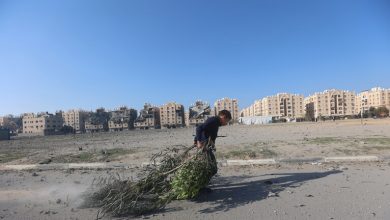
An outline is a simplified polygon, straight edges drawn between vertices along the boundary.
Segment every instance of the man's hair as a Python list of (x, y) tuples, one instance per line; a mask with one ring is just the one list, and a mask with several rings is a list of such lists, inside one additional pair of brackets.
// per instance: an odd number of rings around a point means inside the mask
[(230, 120), (232, 119), (231, 113), (227, 110), (221, 110), (220, 112), (219, 110), (218, 116), (226, 116), (224, 117)]

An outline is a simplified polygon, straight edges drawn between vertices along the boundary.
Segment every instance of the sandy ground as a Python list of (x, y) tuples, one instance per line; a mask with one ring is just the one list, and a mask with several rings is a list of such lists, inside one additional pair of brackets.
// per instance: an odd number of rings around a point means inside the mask
[[(372, 119), (364, 121), (362, 126), (360, 120), (345, 120), (332, 122), (306, 123), (292, 123), (251, 126), (237, 125), (221, 127), (219, 134), (227, 137), (217, 139), (217, 159), (284, 158), (297, 158), (339, 156), (373, 155), (390, 156), (390, 119)], [(182, 128), (169, 130), (142, 130), (105, 133), (39, 137), (23, 138), (16, 138), (10, 141), (0, 141), (0, 163), (15, 164), (25, 164), (38, 163), (51, 158), (53, 163), (74, 162), (105, 162), (120, 161), (126, 163), (138, 163), (146, 161), (153, 154), (168, 146), (177, 145), (183, 145), (190, 146), (193, 141), (194, 128)]]
[[(224, 167), (219, 171), (219, 175), (212, 180), (212, 193), (203, 193), (196, 199), (192, 201), (175, 201), (168, 205), (164, 211), (144, 216), (136, 217), (136, 219), (278, 219), (388, 219), (390, 212), (388, 208), (390, 204), (390, 166), (387, 162), (375, 163), (322, 164), (318, 165), (304, 164), (297, 164), (248, 167)], [(97, 177), (105, 177), (116, 172), (123, 176), (132, 176), (135, 171), (107, 171), (75, 170), (77, 171), (5, 172), (0, 173), (0, 219), (96, 219), (97, 209), (79, 209), (82, 200), (80, 196)]]
[[(390, 166), (386, 160), (381, 162), (349, 163), (337, 164), (333, 163), (321, 164), (288, 164), (246, 167), (221, 167), (218, 176), (212, 180), (212, 194), (201, 194), (195, 201), (175, 201), (168, 205), (164, 212), (138, 217), (138, 219), (306, 219), (388, 219), (390, 212), (387, 208), (390, 204)], [(362, 125), (360, 120), (350, 120), (331, 122), (278, 124), (251, 126), (238, 125), (222, 127), (219, 133), (228, 137), (217, 139), (217, 158), (221, 160), (232, 158), (248, 159), (257, 158), (303, 158), (333, 156), (376, 155), (390, 159), (390, 118), (379, 120), (365, 120)], [(168, 130), (126, 131), (122, 132), (60, 136), (21, 138), (0, 142), (0, 164), (27, 164), (43, 162), (53, 163), (74, 162), (119, 162), (136, 164), (148, 160), (152, 154), (168, 146), (177, 145), (191, 145), (195, 128), (184, 128)], [(79, 209), (83, 194), (95, 179), (118, 173), (125, 178), (135, 176), (137, 169), (130, 170), (59, 170), (37, 171), (0, 171), (0, 219), (96, 219), (97, 209)]]

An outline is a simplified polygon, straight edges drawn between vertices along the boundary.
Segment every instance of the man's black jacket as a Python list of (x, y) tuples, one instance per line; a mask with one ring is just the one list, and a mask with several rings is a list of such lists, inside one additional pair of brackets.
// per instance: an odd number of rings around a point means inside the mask
[(202, 142), (208, 140), (209, 137), (211, 137), (211, 140), (215, 143), (216, 137), (217, 139), (218, 131), (219, 127), (221, 126), (221, 122), (219, 117), (217, 116), (213, 117), (211, 117), (206, 120), (206, 122), (200, 125), (196, 128), (196, 135), (194, 141), (198, 141)]

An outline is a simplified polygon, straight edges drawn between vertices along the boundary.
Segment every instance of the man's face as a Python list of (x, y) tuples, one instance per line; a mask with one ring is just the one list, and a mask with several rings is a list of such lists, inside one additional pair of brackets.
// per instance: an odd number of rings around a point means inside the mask
[(221, 115), (220, 117), (221, 125), (224, 126), (228, 124), (230, 120), (225, 117), (227, 116)]

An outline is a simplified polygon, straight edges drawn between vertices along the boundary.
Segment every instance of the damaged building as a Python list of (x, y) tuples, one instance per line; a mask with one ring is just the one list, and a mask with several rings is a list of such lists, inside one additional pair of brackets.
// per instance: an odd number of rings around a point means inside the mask
[(154, 129), (161, 128), (160, 123), (160, 109), (157, 107), (150, 105), (152, 104), (147, 103), (143, 106), (145, 107), (140, 111), (139, 115), (136, 119), (134, 123), (134, 127), (138, 129)]
[(190, 106), (189, 111), (189, 116), (188, 114), (189, 120), (189, 125), (194, 125), (196, 126), (205, 122), (208, 118), (212, 116), (211, 114), (211, 110), (210, 105), (206, 102), (204, 102), (199, 100)]
[(109, 119), (108, 125), (109, 131), (120, 131), (132, 129), (134, 128), (134, 123), (137, 117), (137, 110), (123, 106), (115, 110), (110, 112), (111, 116), (110, 121)]

